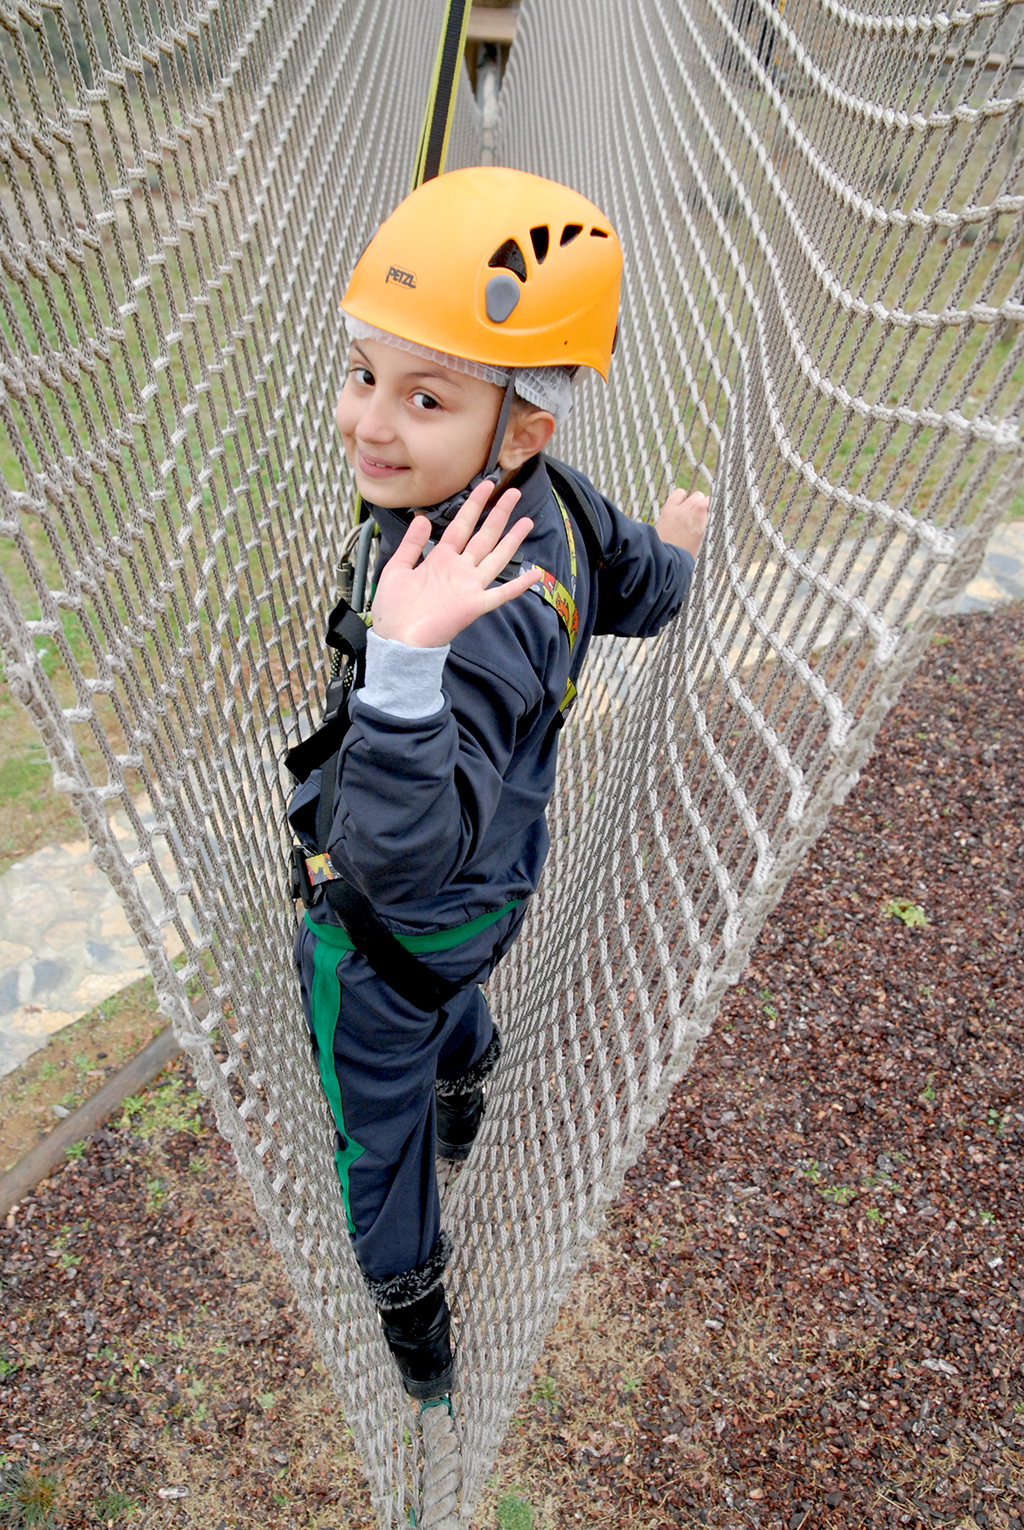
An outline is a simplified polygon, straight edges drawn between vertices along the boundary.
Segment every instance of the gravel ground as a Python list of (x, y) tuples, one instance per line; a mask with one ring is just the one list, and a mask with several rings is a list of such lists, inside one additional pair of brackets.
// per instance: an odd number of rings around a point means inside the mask
[[(476, 1523), (511, 1530), (581, 1524), (759, 1526), (764, 1530), (951, 1525), (963, 1530), (1020, 1530), (1024, 1520), (1024, 1318), (1020, 1271), (1024, 814), (1024, 610), (949, 620), (880, 736), (878, 752), (766, 926), (747, 971), (635, 1170), (547, 1346), (511, 1429)], [(25, 1463), (54, 1483), (56, 1525), (354, 1528), (370, 1524), (357, 1465), (305, 1329), (220, 1140), (198, 1119), (184, 1064), (123, 1123), (103, 1132), (11, 1218), (0, 1240), (5, 1332), (0, 1341), (0, 1439), (9, 1492)]]

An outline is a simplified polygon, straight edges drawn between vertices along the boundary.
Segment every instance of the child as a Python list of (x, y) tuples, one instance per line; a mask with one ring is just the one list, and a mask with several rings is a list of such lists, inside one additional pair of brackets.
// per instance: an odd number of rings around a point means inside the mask
[(350, 369), (337, 405), (337, 422), (359, 491), (380, 529), (380, 559), (362, 685), (351, 694), (339, 752), (305, 779), (288, 812), (306, 853), (329, 852), (331, 880), (314, 890), (295, 945), (304, 1005), (338, 1132), (336, 1159), (354, 1249), (409, 1395), (422, 1399), (445, 1395), (454, 1381), (443, 1273), (452, 1249), (440, 1221), (434, 1157), (465, 1158), (483, 1114), (483, 1087), (502, 1045), (479, 986), (515, 939), (549, 847), (544, 815), (554, 784), (557, 735), (592, 633), (650, 636), (677, 614), (686, 593), (708, 513), (704, 495), (671, 494), (655, 529), (624, 518), (581, 476), (539, 455), (571, 406), (571, 379), (580, 365), (606, 376), (616, 331), (622, 253), (599, 209), (569, 189), (521, 172), (487, 168), (450, 173), (419, 188), (387, 219), (360, 258), (343, 301), (351, 342)]

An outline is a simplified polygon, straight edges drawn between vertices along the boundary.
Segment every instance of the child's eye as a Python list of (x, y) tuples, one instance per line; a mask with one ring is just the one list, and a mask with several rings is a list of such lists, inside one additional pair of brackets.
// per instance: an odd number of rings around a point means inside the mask
[(357, 382), (365, 386), (373, 386), (374, 382), (374, 377), (371, 371), (367, 367), (359, 365), (354, 365), (351, 369), (350, 375), (354, 376)]
[(412, 402), (416, 408), (426, 410), (433, 410), (441, 407), (439, 403), (434, 397), (423, 391), (418, 391), (412, 395)]

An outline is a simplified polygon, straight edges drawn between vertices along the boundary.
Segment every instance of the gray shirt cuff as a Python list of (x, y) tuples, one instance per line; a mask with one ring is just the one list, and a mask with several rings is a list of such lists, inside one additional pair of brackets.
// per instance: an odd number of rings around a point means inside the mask
[(371, 629), (368, 634), (364, 685), (356, 694), (362, 702), (388, 715), (410, 720), (431, 717), (445, 704), (440, 682), (450, 646), (424, 648), (407, 645), (398, 640), (382, 638)]

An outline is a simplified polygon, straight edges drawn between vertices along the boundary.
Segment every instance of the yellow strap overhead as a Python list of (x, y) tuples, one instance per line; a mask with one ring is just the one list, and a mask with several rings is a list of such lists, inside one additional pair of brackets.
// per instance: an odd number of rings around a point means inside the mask
[[(412, 181), (411, 190), (443, 173), (450, 133), (471, 6), (469, 0), (448, 0), (433, 70)], [(362, 496), (357, 493), (354, 508), (354, 524), (360, 524), (366, 516)]]
[(470, 11), (470, 0), (448, 0), (431, 81), (412, 182), (411, 190), (443, 173), (449, 139)]

